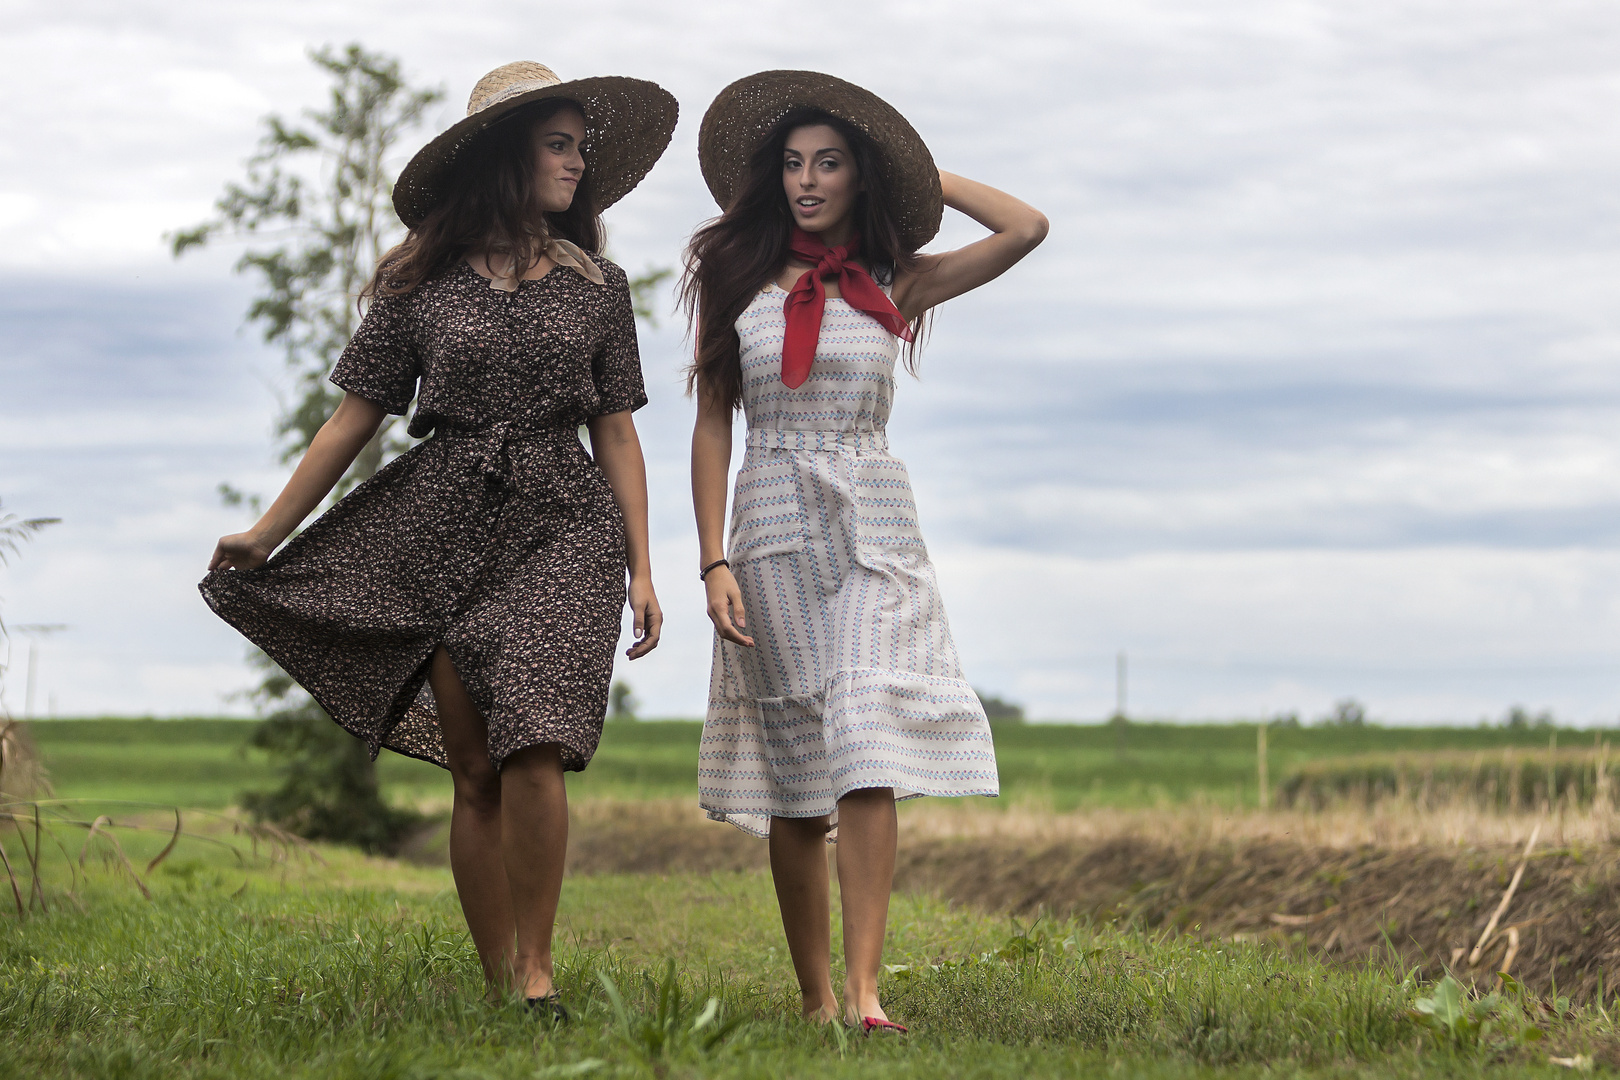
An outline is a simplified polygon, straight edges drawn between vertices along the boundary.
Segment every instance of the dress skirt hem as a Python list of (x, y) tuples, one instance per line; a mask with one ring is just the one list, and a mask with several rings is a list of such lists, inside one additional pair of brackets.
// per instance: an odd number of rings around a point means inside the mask
[[(437, 712), (426, 674), (435, 651), (442, 646), (448, 651), (459, 672), (467, 670), (453, 642), (435, 642), (411, 668), (411, 673), (399, 682), (388, 717), (377, 718), (358, 716), (323, 692), (324, 673), (317, 668), (306, 671), (292, 658), (296, 655), (272, 634), (258, 630), (265, 623), (242, 616), (244, 606), (253, 607), (251, 578), (256, 571), (229, 570), (212, 572), (198, 587), (203, 599), (216, 614), (277, 663), (339, 727), (366, 744), (370, 757), (375, 760), (382, 749), (448, 769), (450, 764), (444, 751)], [(491, 764), (498, 770), (511, 754), (534, 745), (559, 745), (564, 772), (584, 771), (592, 757), (569, 745), (560, 734), (558, 738), (532, 737), (518, 746), (491, 746)], [(481, 698), (474, 685), (468, 685), (469, 693)], [(562, 727), (555, 722), (540, 728)], [(580, 721), (562, 722), (581, 727)], [(274, 605), (258, 605), (273, 611)]]
[[(374, 761), (383, 748), (445, 768), (448, 762), (428, 748), (394, 745), (391, 738), (400, 721), (370, 724), (346, 718), (346, 710), (326, 699), (313, 673), (289, 669), (287, 659), (278, 659), (279, 665), (338, 726), (367, 745), (370, 756)], [(199, 586), (199, 591), (206, 603), (220, 618), (239, 632), (254, 646), (274, 659), (279, 651), (274, 635), (257, 632), (255, 620), (240, 618), (238, 614), (251, 588), (246, 580), (234, 580), (237, 575), (250, 576), (254, 571), (231, 570), (212, 573)], [(425, 669), (432, 656), (431, 649), (415, 667), (422, 674), (420, 683), (414, 677), (401, 686), (398, 697), (404, 697), (414, 683), (418, 687), (413, 696), (426, 684)]]
[(831, 677), (823, 694), (796, 697), (711, 700), (699, 757), (700, 805), (712, 820), (725, 821), (754, 836), (767, 837), (771, 818), (836, 817), (837, 801), (856, 789), (891, 788), (897, 801), (920, 797), (998, 796), (999, 783), (989, 727), (976, 694), (964, 680), (869, 668), (840, 672)]

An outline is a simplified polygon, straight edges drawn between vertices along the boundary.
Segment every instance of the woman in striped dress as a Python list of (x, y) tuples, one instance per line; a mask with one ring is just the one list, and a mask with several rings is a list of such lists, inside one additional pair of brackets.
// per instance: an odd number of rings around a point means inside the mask
[[(904, 1031), (886, 1016), (876, 991), (896, 849), (898, 797), (997, 795), (998, 781), (989, 725), (958, 661), (903, 463), (889, 453), (886, 433), (901, 339), (910, 343), (929, 309), (999, 276), (1039, 244), (1048, 226), (1040, 212), (992, 188), (937, 170), (922, 140), (898, 112), (867, 91), (819, 73), (778, 71), (742, 79), (717, 96), (702, 123), (700, 157), (706, 181), (725, 213), (699, 230), (691, 244), (683, 295), (698, 328), (690, 384), (699, 399), (692, 453), (694, 501), (709, 614), (717, 630), (700, 764), (700, 801), (709, 814), (769, 840), (772, 872), (806, 1018), (827, 1022), (841, 1011), (831, 982), (829, 881), (822, 846), (836, 828), (845, 948), (842, 1019), (865, 1030)], [(989, 228), (991, 235), (956, 252), (916, 254), (937, 231), (945, 204)], [(740, 408), (747, 416), (746, 450), (735, 484), (728, 545), (723, 550), (733, 414)]]

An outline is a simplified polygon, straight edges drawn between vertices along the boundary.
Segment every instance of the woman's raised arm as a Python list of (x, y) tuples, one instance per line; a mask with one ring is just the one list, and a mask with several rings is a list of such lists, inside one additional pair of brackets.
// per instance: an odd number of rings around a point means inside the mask
[(893, 291), (894, 302), (903, 317), (910, 321), (935, 306), (978, 287), (1001, 275), (1037, 247), (1047, 235), (1049, 224), (1044, 215), (1015, 197), (983, 184), (941, 170), (940, 175), (944, 203), (991, 230), (992, 235), (954, 251), (922, 256), (917, 269), (897, 275)]
[(274, 550), (327, 496), (380, 426), (386, 412), (383, 406), (347, 392), (332, 415), (321, 427), (281, 493), (250, 531), (221, 537), (209, 564), (209, 569), (253, 569), (263, 564)]

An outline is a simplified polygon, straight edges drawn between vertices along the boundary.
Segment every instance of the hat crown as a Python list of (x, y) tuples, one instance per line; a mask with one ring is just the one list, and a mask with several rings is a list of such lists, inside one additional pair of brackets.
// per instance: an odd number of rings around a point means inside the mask
[(514, 96), (561, 83), (561, 79), (547, 66), (533, 61), (516, 61), (497, 68), (482, 77), (474, 87), (468, 100), (467, 115), (471, 116)]
[(730, 210), (745, 178), (751, 156), (765, 137), (789, 113), (797, 107), (814, 107), (858, 128), (876, 144), (879, 168), (888, 184), (902, 246), (915, 252), (939, 232), (943, 207), (939, 171), (924, 140), (898, 110), (872, 92), (831, 75), (814, 71), (772, 70), (741, 78), (718, 93), (703, 117), (699, 132), (699, 163), (705, 181), (721, 210)]

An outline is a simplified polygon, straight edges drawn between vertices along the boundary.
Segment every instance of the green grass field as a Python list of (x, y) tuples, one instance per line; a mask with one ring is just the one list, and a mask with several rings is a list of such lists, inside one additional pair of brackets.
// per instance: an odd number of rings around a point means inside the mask
[[(1004, 803), (1036, 798), (1061, 811), (1088, 806), (1147, 806), (1201, 795), (1253, 803), (1257, 797), (1255, 728), (1251, 725), (1183, 725), (1133, 723), (1121, 730), (1106, 725), (998, 724), (995, 732)], [(100, 720), (37, 722), (30, 729), (60, 797), (130, 800), (203, 807), (229, 806), (243, 790), (273, 785), (273, 773), (263, 756), (244, 746), (252, 722), (236, 720)], [(632, 798), (681, 798), (694, 796), (700, 724), (692, 720), (608, 724), (600, 751), (587, 771), (569, 776), (574, 797)], [(1376, 751), (1398, 753), (1547, 746), (1547, 732), (1481, 728), (1304, 727), (1270, 729), (1268, 760), (1273, 783), (1304, 762)], [(411, 802), (448, 799), (448, 776), (435, 766), (384, 751), (378, 765), (389, 798)], [(1566, 730), (1559, 735), (1565, 747), (1590, 746), (1591, 734)]]
[[(0, 1077), (262, 1078), (821, 1077), (1274, 1076), (1333, 1077), (1548, 1076), (1548, 1056), (1620, 1055), (1620, 1034), (1602, 1007), (1575, 1009), (1511, 994), (1487, 1006), (1460, 1004), (1449, 1025), (1425, 1022), (1413, 1007), (1436, 993), (1388, 965), (1334, 966), (1314, 959), (1297, 943), (1237, 943), (1141, 931), (1129, 925), (1043, 920), (1031, 925), (917, 895), (897, 894), (892, 907), (885, 1003), (914, 1030), (906, 1039), (864, 1039), (801, 1024), (768, 874), (746, 873), (571, 877), (558, 938), (560, 983), (577, 1020), (561, 1030), (535, 1023), (513, 1004), (487, 1004), (448, 872), (329, 848), (282, 865), (241, 858), (248, 845), (202, 814), (187, 820), (225, 844), (190, 838), (148, 873), (173, 821), (149, 813), (150, 830), (117, 833), (154, 895), (143, 898), (106, 840), (96, 839), (79, 871), (83, 827), (45, 836), (44, 900), (0, 934)], [(1002, 725), (995, 730), (1007, 804), (1033, 799), (1060, 808), (1255, 797), (1255, 727), (1133, 724), (1122, 730), (1105, 726)], [(60, 797), (224, 808), (243, 790), (274, 783), (268, 763), (243, 748), (251, 724), (232, 720), (146, 721), (107, 720), (39, 722), (31, 730)], [(595, 764), (570, 780), (575, 799), (692, 798), (699, 725), (689, 721), (610, 724)], [(1488, 729), (1283, 728), (1270, 732), (1272, 778), (1301, 763), (1352, 755), (1547, 746), (1547, 732)], [(386, 754), (379, 768), (392, 799), (443, 804), (449, 781), (436, 767)], [(0, 842), (14, 867), (26, 867), (21, 834), (6, 828)], [(673, 960), (683, 1004), (672, 1010), (658, 985)], [(703, 1037), (729, 1018), (741, 1024), (713, 1048)], [(606, 974), (626, 1002), (621, 1016), (598, 974)], [(711, 996), (719, 1019), (691, 1033)], [(1564, 731), (1564, 746), (1590, 746), (1592, 735)]]
[[(148, 901), (110, 871), (93, 869), (67, 898), (68, 868), (54, 867), (51, 911), (9, 926), (0, 941), (0, 1076), (147, 1078), (400, 1078), (404, 1080), (588, 1076), (768, 1077), (1353, 1076), (1546, 1076), (1546, 1051), (1573, 1055), (1614, 1038), (1606, 1017), (1584, 1010), (1552, 1021), (1509, 1002), (1496, 1010), (1484, 1039), (1438, 1040), (1408, 1014), (1425, 992), (1388, 967), (1335, 968), (1265, 945), (1231, 944), (1075, 923), (1024, 924), (949, 907), (928, 897), (898, 896), (892, 912), (885, 995), (890, 1011), (913, 1027), (906, 1039), (864, 1039), (800, 1023), (769, 881), (763, 874), (592, 877), (568, 881), (559, 936), (559, 983), (576, 1019), (559, 1030), (530, 1020), (516, 1004), (485, 1004), (476, 959), (463, 930), (448, 874), (326, 849), (324, 864), (243, 870), (225, 852), (184, 844), (150, 876), (154, 897)], [(689, 1031), (709, 996), (718, 999), (718, 1018), (742, 1024), (712, 1049)], [(684, 1003), (659, 1015), (659, 983), (673, 958)], [(125, 840), (138, 865), (164, 838), (135, 836)], [(626, 1001), (625, 1016), (617, 1013), (597, 973), (607, 974)]]

